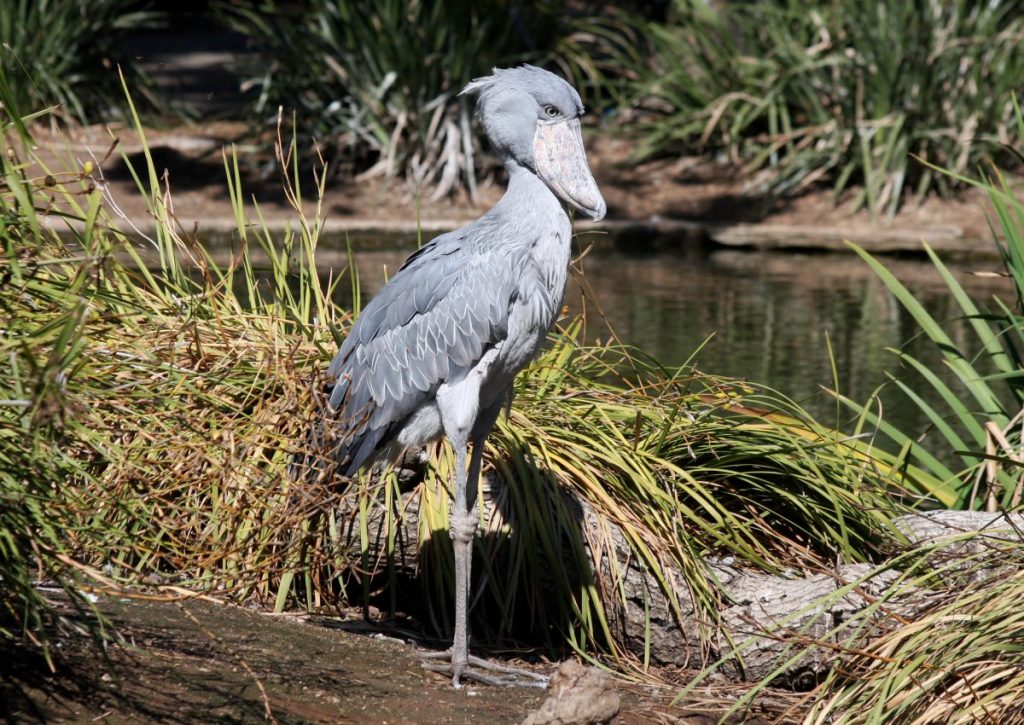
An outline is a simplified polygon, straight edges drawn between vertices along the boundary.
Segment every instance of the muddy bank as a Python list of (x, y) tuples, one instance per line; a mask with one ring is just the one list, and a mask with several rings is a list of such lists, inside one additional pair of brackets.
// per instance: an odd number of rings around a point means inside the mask
[[(599, 129), (588, 133), (588, 155), (610, 211), (606, 220), (598, 224), (578, 222), (577, 231), (588, 232), (586, 244), (616, 244), (645, 251), (682, 248), (698, 244), (749, 248), (845, 250), (844, 239), (851, 239), (874, 252), (921, 252), (922, 239), (946, 254), (995, 256), (985, 217), (985, 194), (970, 189), (954, 199), (930, 198), (920, 204), (908, 203), (894, 218), (874, 217), (834, 202), (830, 190), (820, 189), (789, 200), (751, 195), (734, 170), (692, 158), (658, 160), (638, 165), (629, 161), (634, 144), (615, 129)], [(197, 126), (145, 131), (155, 168), (171, 192), (173, 214), (183, 230), (211, 245), (234, 237), (236, 224), (225, 180), (224, 157), (234, 145), (242, 162), (242, 184), (252, 219), (258, 219), (276, 234), (295, 226), (296, 215), (287, 202), (278, 173), (256, 163), (258, 148), (247, 144), (246, 127), (240, 122), (217, 121)], [(325, 220), (322, 232), (328, 243), (340, 248), (411, 248), (419, 236), (428, 239), (480, 216), (501, 197), (505, 185), (499, 173), (485, 176), (474, 200), (460, 194), (433, 200), (426, 189), (419, 194), (401, 181), (382, 178), (354, 179), (335, 175), (326, 185), (321, 212)], [(96, 167), (89, 179), (104, 189), (123, 220), (122, 227), (140, 236), (152, 233), (153, 222), (122, 155), (140, 172), (146, 161), (141, 141), (133, 129), (115, 125), (62, 130), (36, 129), (39, 152), (49, 169), (82, 169), (89, 161)], [(312, 218), (315, 203), (307, 194), (306, 214)], [(48, 172), (41, 167), (29, 172), (41, 178)], [(304, 189), (315, 188), (311, 179)]]
[[(440, 723), (520, 723), (546, 699), (544, 690), (470, 685), (455, 691), (446, 677), (421, 669), (414, 645), (397, 637), (374, 633), (363, 621), (323, 617), (275, 616), (236, 607), (193, 600), (176, 602), (104, 597), (96, 604), (112, 624), (121, 643), (101, 649), (84, 636), (56, 636), (54, 650), (58, 671), (52, 674), (41, 656), (17, 647), (0, 658), (0, 721), (16, 723), (140, 722), (145, 723)], [(622, 698), (622, 709), (613, 722), (631, 724), (653, 722), (713, 723), (707, 712), (668, 706), (674, 689), (634, 686), (617, 679), (615, 686)], [(556, 669), (554, 662), (526, 665), (549, 674)]]
[(59, 673), (50, 674), (41, 660), (21, 652), (3, 662), (4, 717), (13, 722), (75, 722), (92, 720), (176, 723), (265, 721), (268, 714), (281, 723), (377, 723), (381, 722), (518, 723), (545, 698), (541, 690), (468, 687), (456, 692), (445, 678), (422, 670), (411, 646), (399, 640), (351, 633), (334, 620), (322, 620), (317, 624), (193, 600), (179, 603), (103, 598), (98, 604), (124, 642), (106, 647), (110, 667), (105, 666), (102, 653), (84, 639), (63, 639), (58, 643)]

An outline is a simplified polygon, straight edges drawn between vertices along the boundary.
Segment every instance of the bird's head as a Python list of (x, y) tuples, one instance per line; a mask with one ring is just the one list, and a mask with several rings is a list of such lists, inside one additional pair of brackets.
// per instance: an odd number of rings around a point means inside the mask
[(478, 94), (477, 112), (486, 133), (496, 152), (506, 161), (511, 160), (535, 173), (558, 197), (596, 221), (604, 217), (606, 206), (588, 165), (580, 132), (580, 118), (585, 111), (577, 91), (563, 79), (538, 67), (523, 65), (515, 68), (493, 70), (493, 75), (476, 79), (467, 85), (461, 94)]

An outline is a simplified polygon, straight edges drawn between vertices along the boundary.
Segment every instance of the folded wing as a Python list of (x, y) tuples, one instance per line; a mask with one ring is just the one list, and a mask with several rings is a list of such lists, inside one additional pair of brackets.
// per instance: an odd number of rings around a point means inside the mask
[(472, 226), (438, 237), (413, 254), (360, 315), (327, 372), (336, 382), (330, 400), (340, 443), (337, 454), (346, 475), (352, 475), (395, 436), (412, 413), (435, 395), (440, 384), (461, 370), (469, 369), (507, 333), (508, 311), (516, 290), (507, 264), (497, 264), (487, 256), (495, 254), (494, 247), (472, 244), (468, 239)]

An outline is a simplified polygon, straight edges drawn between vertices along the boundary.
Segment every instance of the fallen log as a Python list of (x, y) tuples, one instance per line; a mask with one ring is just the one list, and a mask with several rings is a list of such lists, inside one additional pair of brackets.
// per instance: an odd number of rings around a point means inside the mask
[[(683, 572), (669, 564), (664, 565), (666, 587), (637, 560), (620, 528), (602, 517), (585, 501), (564, 490), (568, 505), (578, 511), (579, 533), (591, 571), (565, 573), (576, 582), (593, 576), (604, 595), (603, 604), (616, 644), (642, 657), (646, 651), (653, 663), (702, 668), (719, 660), (721, 674), (742, 681), (759, 681), (771, 676), (776, 684), (801, 689), (817, 681), (830, 668), (849, 633), (844, 625), (873, 604), (903, 575), (898, 561), (887, 564), (837, 563), (831, 571), (768, 573), (745, 568), (729, 557), (708, 559), (703, 562), (709, 577), (715, 578), (722, 603), (716, 620), (698, 611), (686, 586)], [(1024, 515), (960, 511), (932, 511), (910, 514), (895, 521), (908, 542), (903, 559), (918, 549), (936, 548), (944, 562), (958, 557), (966, 561), (992, 543), (1024, 541)], [(402, 498), (401, 530), (395, 533), (394, 577), (415, 581), (422, 573), (419, 531), (428, 525), (420, 520), (418, 495), (413, 491)], [(483, 537), (505, 524), (496, 502), (503, 484), (492, 477), (482, 485)], [(387, 539), (385, 511), (381, 507), (368, 512), (369, 548), (362, 561), (383, 561)], [(915, 589), (908, 585), (885, 607), (885, 613), (908, 617), (915, 609)], [(339, 512), (340, 520), (349, 521), (345, 540), (350, 558), (361, 560), (355, 512)], [(957, 568), (947, 566), (939, 576), (955, 576)], [(438, 530), (431, 535), (447, 539), (446, 531)], [(613, 583), (614, 571), (622, 579)], [(577, 566), (567, 559), (567, 569)]]

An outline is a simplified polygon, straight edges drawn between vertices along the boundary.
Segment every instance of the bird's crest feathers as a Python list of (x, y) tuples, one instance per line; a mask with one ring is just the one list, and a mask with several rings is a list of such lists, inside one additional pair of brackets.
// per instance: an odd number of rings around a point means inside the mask
[(492, 75), (473, 78), (458, 95), (483, 94), (508, 81), (515, 81), (534, 74), (542, 76), (553, 75), (544, 69), (528, 64), (523, 64), (515, 67), (503, 69), (492, 66)]

